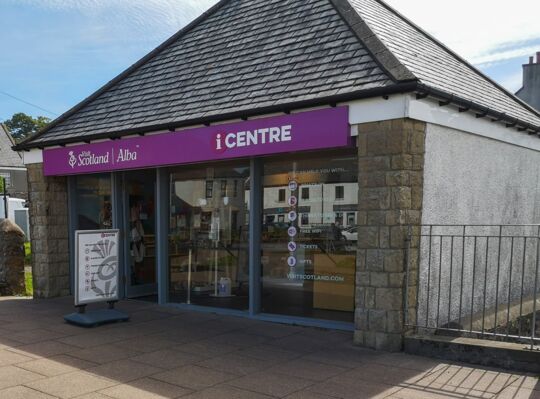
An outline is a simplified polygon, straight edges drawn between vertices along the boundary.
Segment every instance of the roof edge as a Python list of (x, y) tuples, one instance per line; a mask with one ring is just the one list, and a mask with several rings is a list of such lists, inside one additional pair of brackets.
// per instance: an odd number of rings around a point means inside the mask
[(141, 66), (160, 53), (171, 44), (189, 32), (197, 25), (213, 14), (231, 0), (220, 0), (220, 1), (193, 20), (154, 49), (101, 87), (93, 93), (65, 112), (42, 129), (35, 134), (25, 139), (14, 147), (17, 147), (31, 143), (35, 138), (39, 137), (68, 118), (116, 84), (128, 76)]
[(325, 105), (329, 104), (333, 106), (338, 103), (362, 99), (395, 94), (399, 94), (416, 91), (418, 86), (416, 81), (399, 83), (394, 85), (365, 90), (360, 90), (348, 93), (282, 104), (275, 105), (247, 110), (238, 111), (206, 117), (191, 119), (174, 123), (162, 124), (146, 126), (140, 128), (121, 130), (107, 135), (101, 134), (97, 134), (81, 137), (76, 137), (69, 139), (62, 139), (54, 140), (44, 143), (21, 142), (12, 148), (17, 151), (28, 150), (34, 148), (43, 148), (48, 147), (101, 139), (105, 138), (116, 139), (129, 135), (144, 134), (162, 130), (173, 130), (196, 125), (220, 122), (225, 120), (252, 117), (279, 112), (288, 112), (299, 109)]
[(442, 106), (453, 104), (459, 107), (459, 112), (474, 111), (478, 112), (476, 115), (477, 118), (490, 117), (493, 122), (498, 122), (505, 123), (507, 128), (514, 127), (521, 131), (533, 132), (530, 134), (540, 134), (540, 125), (535, 125), (492, 109), (472, 101), (418, 82), (416, 91), (418, 94), (418, 98), (431, 97), (439, 99), (439, 105)]
[(400, 82), (414, 80), (418, 79), (389, 49), (377, 35), (369, 26), (348, 0), (329, 0), (341, 17), (347, 24), (351, 30), (363, 44), (380, 67), (391, 77), (394, 82)]
[(439, 46), (444, 50), (457, 59), (469, 68), (475, 73), (488, 81), (509, 97), (540, 118), (540, 112), (529, 104), (522, 100), (505, 88), (482, 72), (462, 57), (433, 36), (392, 7), (382, 0), (374, 0), (411, 26), (420, 33)]

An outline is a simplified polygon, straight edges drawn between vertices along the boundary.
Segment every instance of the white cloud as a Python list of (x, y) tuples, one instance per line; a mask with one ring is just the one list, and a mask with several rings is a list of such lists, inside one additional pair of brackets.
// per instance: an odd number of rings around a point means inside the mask
[[(102, 40), (112, 36), (117, 38), (130, 36), (134, 28), (138, 37), (140, 35), (149, 41), (162, 40), (164, 35), (172, 34), (214, 4), (217, 0), (2, 0), (8, 3), (22, 5), (28, 5), (48, 10), (74, 12), (79, 13), (85, 17), (96, 22), (96, 28), (88, 32), (88, 36), (94, 35), (94, 39)], [(107, 26), (106, 30), (100, 28)]]
[[(435, 1), (431, 0), (386, 0), (389, 4), (424, 29), (465, 58), (478, 65), (497, 62), (506, 60), (510, 57), (519, 57), (532, 54), (540, 48), (540, 25), (538, 21), (540, 13), (540, 1), (535, 0), (472, 0)], [(530, 42), (537, 42), (539, 47), (533, 50)]]

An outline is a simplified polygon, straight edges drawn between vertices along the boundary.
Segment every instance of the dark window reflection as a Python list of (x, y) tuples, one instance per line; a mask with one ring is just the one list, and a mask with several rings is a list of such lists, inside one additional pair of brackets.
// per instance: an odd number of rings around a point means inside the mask
[(81, 175), (76, 177), (75, 190), (75, 199), (77, 214), (77, 230), (87, 230), (112, 229), (111, 180), (111, 174), (96, 174), (94, 175)]

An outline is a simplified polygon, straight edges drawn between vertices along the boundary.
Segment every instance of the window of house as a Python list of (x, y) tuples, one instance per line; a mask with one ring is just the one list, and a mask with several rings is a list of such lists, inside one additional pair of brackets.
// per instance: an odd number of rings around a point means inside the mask
[(343, 200), (344, 198), (344, 186), (336, 186), (335, 189), (335, 199), (338, 200)]
[(309, 200), (310, 193), (309, 192), (309, 187), (303, 187), (301, 191), (301, 199), (304, 200)]
[(278, 202), (285, 202), (286, 192), (286, 190), (284, 189), (279, 189), (278, 194)]
[(227, 182), (226, 180), (222, 180), (220, 186), (221, 190), (221, 197), (226, 197), (227, 195)]
[(212, 198), (213, 196), (213, 180), (207, 180), (206, 183), (205, 197), (208, 198)]
[(347, 226), (352, 226), (356, 225), (356, 221), (355, 214), (354, 212), (348, 212), (347, 215)]

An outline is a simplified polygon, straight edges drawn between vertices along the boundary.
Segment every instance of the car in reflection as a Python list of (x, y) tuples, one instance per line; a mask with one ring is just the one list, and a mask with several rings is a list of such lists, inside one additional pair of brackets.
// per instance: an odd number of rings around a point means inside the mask
[(353, 226), (343, 230), (341, 233), (345, 240), (350, 241), (357, 241), (358, 237), (358, 228), (357, 226)]

